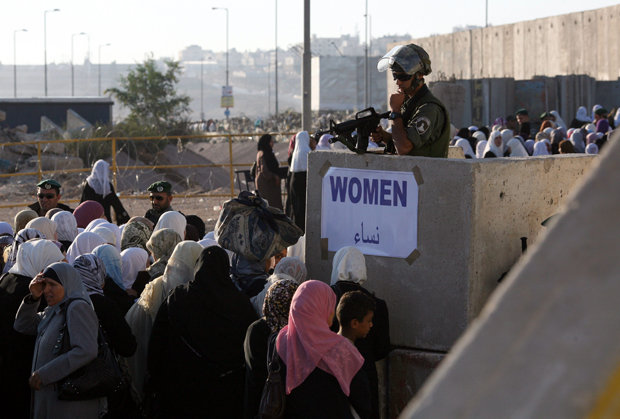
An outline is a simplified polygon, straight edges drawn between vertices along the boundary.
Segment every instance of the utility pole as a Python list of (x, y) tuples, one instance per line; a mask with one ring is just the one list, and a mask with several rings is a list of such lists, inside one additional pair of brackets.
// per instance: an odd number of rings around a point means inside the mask
[(310, 0), (304, 0), (304, 43), (302, 61), (302, 130), (309, 131), (311, 130), (311, 59), (310, 36)]

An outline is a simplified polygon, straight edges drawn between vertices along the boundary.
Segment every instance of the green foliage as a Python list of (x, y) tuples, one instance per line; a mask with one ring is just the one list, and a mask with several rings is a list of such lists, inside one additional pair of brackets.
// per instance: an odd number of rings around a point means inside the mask
[(163, 72), (158, 70), (156, 61), (151, 58), (138, 65), (125, 76), (121, 76), (120, 83), (121, 87), (107, 89), (104, 93), (110, 93), (115, 96), (118, 101), (130, 110), (129, 116), (114, 128), (128, 136), (149, 136), (177, 134), (187, 132), (188, 126), (186, 115), (189, 110), (190, 97), (186, 95), (177, 95), (176, 88), (182, 68), (179, 62), (172, 60), (164, 60), (166, 68)]

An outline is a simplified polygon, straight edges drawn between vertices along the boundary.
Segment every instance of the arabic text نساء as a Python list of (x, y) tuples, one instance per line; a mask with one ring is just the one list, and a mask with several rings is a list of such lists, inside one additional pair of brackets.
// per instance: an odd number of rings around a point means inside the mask
[(364, 225), (362, 221), (361, 226), (361, 235), (360, 233), (356, 233), (354, 237), (355, 243), (356, 244), (362, 241), (362, 243), (367, 243), (378, 244), (380, 243), (379, 234), (379, 228), (377, 225), (376, 230), (376, 234), (375, 234), (364, 236)]

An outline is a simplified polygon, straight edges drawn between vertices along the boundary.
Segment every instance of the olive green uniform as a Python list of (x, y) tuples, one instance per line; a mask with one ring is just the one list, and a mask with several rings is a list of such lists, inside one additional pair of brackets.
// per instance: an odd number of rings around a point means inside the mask
[(401, 109), (408, 140), (413, 144), (413, 149), (407, 154), (413, 156), (438, 157), (447, 157), (450, 138), (450, 126), (448, 113), (444, 105), (432, 94), (427, 86), (423, 85), (415, 95), (404, 102)]

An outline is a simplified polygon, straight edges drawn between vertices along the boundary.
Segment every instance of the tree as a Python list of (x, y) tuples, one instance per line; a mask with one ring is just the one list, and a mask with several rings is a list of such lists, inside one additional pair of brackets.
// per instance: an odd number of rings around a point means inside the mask
[(120, 81), (121, 88), (109, 88), (104, 93), (110, 93), (116, 97), (118, 101), (129, 109), (130, 113), (126, 120), (122, 122), (120, 128), (126, 131), (131, 135), (141, 134), (152, 135), (161, 135), (180, 130), (186, 125), (186, 115), (189, 109), (190, 96), (177, 94), (176, 88), (182, 68), (179, 62), (172, 60), (165, 60), (166, 69), (163, 73), (157, 69), (157, 63), (152, 57), (138, 65), (125, 76), (121, 76)]

